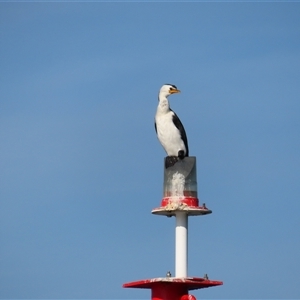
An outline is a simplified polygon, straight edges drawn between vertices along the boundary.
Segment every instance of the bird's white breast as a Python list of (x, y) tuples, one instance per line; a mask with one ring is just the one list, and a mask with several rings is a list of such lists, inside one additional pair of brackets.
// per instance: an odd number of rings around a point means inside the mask
[(186, 149), (183, 141), (182, 141), (180, 133), (176, 126), (174, 125), (173, 121), (173, 117), (174, 113), (172, 111), (168, 111), (170, 112), (164, 113), (157, 112), (155, 119), (156, 123), (157, 134), (158, 138), (168, 155), (169, 156), (177, 156), (179, 150), (184, 150), (186, 153)]

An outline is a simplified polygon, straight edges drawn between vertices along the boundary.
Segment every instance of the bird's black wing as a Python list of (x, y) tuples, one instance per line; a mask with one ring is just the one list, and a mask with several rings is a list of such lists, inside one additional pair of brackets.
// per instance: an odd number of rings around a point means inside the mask
[(155, 130), (157, 134), (157, 129), (156, 122), (154, 122)]
[(179, 131), (181, 135), (181, 137), (185, 145), (186, 149), (186, 156), (190, 156), (189, 155), (188, 143), (186, 133), (182, 123), (181, 122), (179, 118), (173, 110), (172, 109), (173, 115), (173, 122), (176, 127)]

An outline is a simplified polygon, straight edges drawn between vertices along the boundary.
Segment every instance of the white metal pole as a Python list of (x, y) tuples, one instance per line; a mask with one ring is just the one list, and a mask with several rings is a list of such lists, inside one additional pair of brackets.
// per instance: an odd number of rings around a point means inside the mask
[(188, 215), (184, 212), (176, 212), (176, 218), (175, 241), (175, 277), (187, 277), (188, 255)]

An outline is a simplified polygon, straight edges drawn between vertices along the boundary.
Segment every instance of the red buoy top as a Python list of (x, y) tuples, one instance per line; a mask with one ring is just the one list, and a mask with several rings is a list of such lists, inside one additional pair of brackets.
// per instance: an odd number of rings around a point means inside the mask
[(193, 295), (189, 295), (189, 290), (193, 290), (211, 287), (214, 286), (218, 286), (224, 284), (220, 281), (214, 281), (203, 278), (192, 277), (182, 278), (166, 277), (161, 278), (157, 278), (137, 281), (123, 284), (123, 287), (128, 288), (138, 288), (151, 289), (151, 299), (154, 300), (197, 300)]

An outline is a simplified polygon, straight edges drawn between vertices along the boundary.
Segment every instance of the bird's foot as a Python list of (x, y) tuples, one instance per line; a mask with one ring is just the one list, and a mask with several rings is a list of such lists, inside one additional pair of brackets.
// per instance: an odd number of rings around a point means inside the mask
[(165, 159), (165, 167), (166, 169), (173, 166), (179, 159), (177, 156), (167, 156)]

